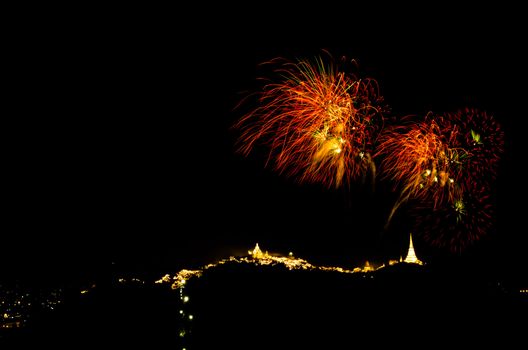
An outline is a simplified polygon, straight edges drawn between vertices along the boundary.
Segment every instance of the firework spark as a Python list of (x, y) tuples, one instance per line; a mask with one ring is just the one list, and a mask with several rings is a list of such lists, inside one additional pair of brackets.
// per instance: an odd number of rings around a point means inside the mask
[(383, 114), (387, 109), (379, 93), (376, 81), (369, 79), (361, 79), (338, 71), (334, 64), (325, 64), (321, 57), (312, 62), (307, 60), (282, 63), (276, 71), (281, 77), (279, 81), (267, 84), (258, 95), (258, 106), (242, 118), (235, 126), (243, 130), (239, 142), (239, 151), (246, 156), (251, 152), (257, 143), (261, 142), (269, 147), (269, 158), (278, 172), (297, 178), (300, 182), (321, 183), (328, 187), (339, 187), (352, 181), (375, 175), (375, 166), (372, 158), (373, 146), (383, 125)]

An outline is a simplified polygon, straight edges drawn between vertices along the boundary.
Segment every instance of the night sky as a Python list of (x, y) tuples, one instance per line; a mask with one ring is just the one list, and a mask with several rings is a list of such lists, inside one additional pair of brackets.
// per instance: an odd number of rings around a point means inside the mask
[[(372, 9), (365, 15), (334, 9), (321, 21), (319, 12), (286, 14), (276, 9), (270, 15), (248, 11), (246, 15), (213, 18), (192, 11), (190, 25), (179, 22), (188, 14), (131, 16), (121, 12), (100, 18), (75, 16), (32, 28), (20, 36), (9, 71), (9, 108), (4, 109), (5, 128), (3, 202), (1, 273), (7, 276), (30, 277), (37, 275), (67, 276), (88, 274), (107, 268), (113, 261), (129, 268), (170, 271), (242, 252), (258, 241), (264, 249), (299, 252), (300, 256), (317, 261), (352, 266), (360, 261), (397, 257), (406, 248), (409, 220), (404, 209), (396, 216), (393, 228), (382, 235), (382, 227), (396, 197), (388, 185), (380, 184), (374, 193), (360, 185), (349, 190), (326, 190), (319, 186), (300, 185), (264, 167), (265, 158), (257, 153), (246, 158), (234, 153), (237, 131), (230, 128), (245, 110), (234, 108), (245, 95), (258, 87), (259, 63), (275, 58), (311, 58), (327, 50), (335, 57), (345, 56), (358, 61), (361, 74), (376, 79), (394, 115), (424, 115), (429, 111), (442, 112), (467, 107), (482, 108), (495, 116), (505, 130), (506, 146), (496, 185), (497, 223), (488, 236), (463, 255), (464, 259), (487, 268), (524, 270), (526, 266), (526, 201), (524, 180), (527, 70), (521, 22), (505, 13), (505, 23), (497, 24), (504, 14), (491, 11), (463, 13), (450, 9), (400, 17), (379, 14)], [(444, 256), (415, 239), (418, 254), (427, 262), (428, 257)]]

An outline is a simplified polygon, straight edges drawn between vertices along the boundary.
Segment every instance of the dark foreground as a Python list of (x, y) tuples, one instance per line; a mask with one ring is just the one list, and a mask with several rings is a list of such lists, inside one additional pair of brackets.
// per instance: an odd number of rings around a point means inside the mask
[(528, 299), (502, 283), (465, 273), (441, 272), (417, 266), (402, 264), (370, 273), (346, 274), (316, 271), (289, 271), (282, 267), (226, 265), (210, 270), (202, 278), (191, 279), (181, 293), (170, 289), (168, 285), (107, 283), (79, 297), (71, 296), (58, 310), (40, 315), (32, 320), (27, 327), (3, 334), (2, 343), (12, 347), (31, 346), (67, 348), (116, 346), (120, 348), (159, 348), (167, 346), (172, 349), (244, 349), (259, 348), (282, 349), (350, 349), (362, 346), (424, 346), (481, 345), (490, 342), (504, 346), (517, 343), (521, 338), (521, 330), (527, 327), (525, 316), (528, 312)]

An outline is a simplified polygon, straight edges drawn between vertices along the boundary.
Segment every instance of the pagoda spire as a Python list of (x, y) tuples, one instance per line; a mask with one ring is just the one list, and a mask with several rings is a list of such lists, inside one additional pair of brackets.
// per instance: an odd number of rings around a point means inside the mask
[(262, 252), (260, 248), (258, 243), (257, 242), (255, 247), (252, 251), (248, 251), (248, 252), (252, 258), (256, 259), (260, 259), (267, 258), (268, 256), (267, 252), (265, 253)]
[(403, 261), (406, 263), (410, 263), (422, 265), (424, 264), (422, 261), (417, 258), (413, 245), (412, 238), (412, 234), (410, 234), (409, 248), (408, 249), (407, 255)]

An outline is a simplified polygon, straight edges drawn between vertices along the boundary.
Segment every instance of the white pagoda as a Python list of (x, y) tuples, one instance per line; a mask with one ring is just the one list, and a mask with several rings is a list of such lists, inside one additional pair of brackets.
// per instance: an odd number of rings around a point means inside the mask
[(412, 238), (412, 234), (410, 234), (410, 239), (409, 246), (408, 250), (407, 255), (403, 261), (403, 262), (408, 263), (423, 265), (424, 263), (420, 260), (417, 258), (413, 245)]

